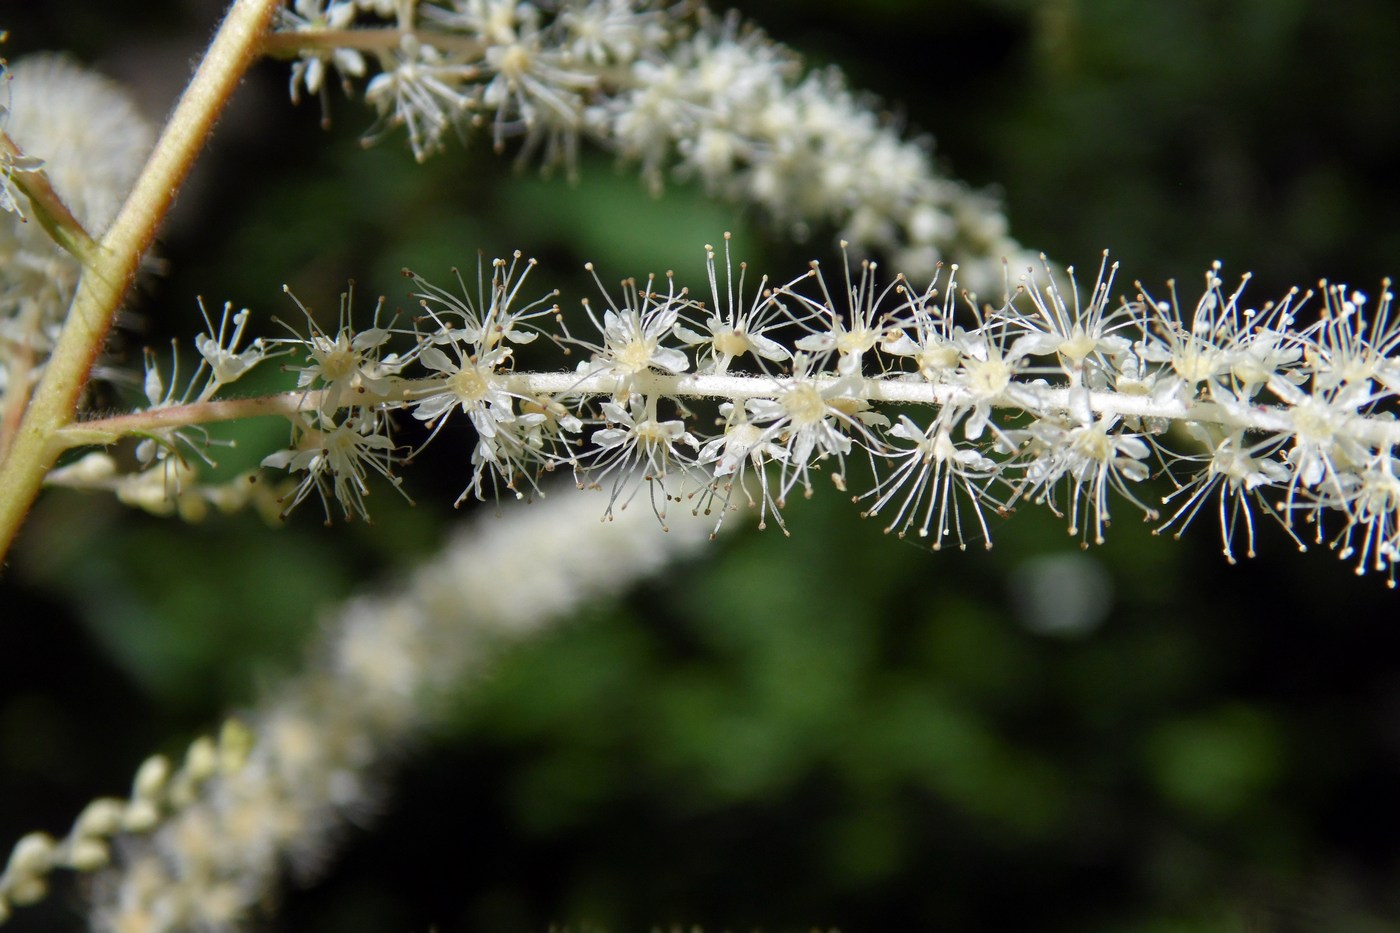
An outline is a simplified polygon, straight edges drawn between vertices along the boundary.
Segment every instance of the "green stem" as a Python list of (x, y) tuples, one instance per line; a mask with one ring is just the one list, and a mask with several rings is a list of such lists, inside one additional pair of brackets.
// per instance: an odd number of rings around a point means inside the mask
[(261, 50), (273, 13), (282, 0), (234, 0), (196, 73), (178, 103), (149, 160), (118, 215), (85, 268), (54, 351), (0, 469), (0, 561), (7, 551), (64, 444), (56, 433), (74, 420), (78, 400), (94, 361), (100, 352), (118, 307), (134, 279), (143, 256), (231, 94)]

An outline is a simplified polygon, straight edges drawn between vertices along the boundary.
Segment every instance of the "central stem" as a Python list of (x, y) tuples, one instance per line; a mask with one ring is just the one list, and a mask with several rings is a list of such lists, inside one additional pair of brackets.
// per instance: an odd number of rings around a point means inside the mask
[[(650, 371), (625, 376), (609, 373), (582, 375), (574, 371), (502, 373), (500, 387), (522, 399), (543, 396), (605, 396), (634, 391), (646, 396), (652, 406), (659, 397), (726, 400), (741, 406), (749, 398), (778, 398), (797, 384), (793, 377), (726, 374), (667, 374)], [(52, 443), (66, 449), (84, 445), (113, 443), (122, 437), (231, 420), (272, 415), (293, 418), (299, 412), (316, 412), (324, 403), (324, 392), (301, 389), (271, 396), (189, 403), (78, 423), (65, 427)], [(1232, 412), (1213, 401), (1156, 400), (1150, 396), (1102, 390), (1087, 393), (1088, 408), (1098, 417), (1132, 417), (1217, 424), (1260, 434), (1298, 434), (1307, 415), (1294, 407), (1256, 405)], [(915, 380), (864, 379), (853, 397), (865, 402), (929, 407), (973, 407), (980, 400), (963, 386)], [(1400, 446), (1400, 427), (1394, 420), (1357, 414), (1347, 424), (1347, 433), (1361, 442), (1378, 446)], [(413, 399), (440, 393), (446, 383), (440, 378), (397, 380), (384, 403), (391, 407), (410, 405)], [(1073, 411), (1072, 387), (1036, 386), (1036, 413)], [(818, 394), (850, 381), (848, 377), (820, 376), (806, 381)], [(986, 402), (995, 409), (1020, 408), (1023, 403), (1002, 393)]]

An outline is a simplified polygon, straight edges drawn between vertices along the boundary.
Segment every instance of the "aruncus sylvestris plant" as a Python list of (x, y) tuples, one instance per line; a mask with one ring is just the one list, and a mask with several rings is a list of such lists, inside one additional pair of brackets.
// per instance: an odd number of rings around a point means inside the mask
[[(64, 185), (48, 185), (44, 167), (57, 159), (16, 136), (5, 144), (5, 200), (67, 251), (48, 258), (82, 270), (69, 286), (52, 271), (40, 277), (59, 294), (42, 306), (25, 290), (6, 300), (0, 537), (9, 544), (43, 483), (110, 492), (149, 510), (195, 517), (210, 506), (268, 505), (283, 514), (314, 497), (328, 520), (369, 517), (366, 499), (376, 485), (394, 486), (412, 450), (395, 439), (395, 421), (417, 419), (431, 436), (467, 430), (475, 437), (459, 500), (541, 497), (550, 471), (603, 490), (602, 515), (649, 509), (664, 527), (695, 516), (713, 534), (741, 507), (782, 528), (788, 500), (828, 481), (890, 532), (924, 539), (933, 547), (989, 541), (998, 516), (1028, 504), (1052, 508), (1084, 542), (1101, 543), (1115, 508), (1177, 533), (1205, 508), (1218, 515), (1225, 556), (1253, 552), (1256, 521), (1266, 515), (1302, 544), (1318, 542), (1392, 582), (1397, 551), (1394, 405), (1397, 331), (1386, 284), (1373, 296), (1330, 284), (1257, 305), (1215, 265), (1187, 298), (1134, 283), (1128, 290), (1107, 256), (1089, 281), (1021, 251), (990, 203), (930, 170), (927, 149), (902, 137), (830, 73), (804, 75), (794, 57), (738, 21), (675, 8), (598, 1), (549, 7), (507, 2), (399, 3), (237, 1), (111, 226), (76, 209)], [(194, 381), (182, 380), (153, 354), (142, 382), (148, 404), (131, 413), (99, 417), (79, 411), (79, 400), (117, 308), (194, 156), (249, 61), (262, 53), (289, 58), (292, 98), (318, 98), (339, 82), (374, 108), (373, 140), (406, 136), (415, 158), (446, 157), (453, 136), (484, 132), (494, 147), (572, 174), (582, 144), (603, 145), (657, 187), (673, 173), (727, 199), (757, 205), (795, 231), (836, 226), (841, 252), (802, 271), (756, 275), (721, 240), (707, 249), (708, 281), (682, 284), (667, 276), (608, 282), (597, 269), (595, 294), (581, 302), (534, 290), (526, 253), (490, 259), (445, 284), (423, 270), (408, 275), (409, 313), (346, 298), (333, 328), (298, 313), (293, 334), (245, 340), (250, 311), (206, 305)], [(266, 454), (262, 478), (215, 486), (200, 479), (204, 424), (268, 414), (288, 421), (289, 446)], [(59, 846), (22, 845), (0, 890), (11, 903), (32, 898), (50, 867), (98, 868), (113, 832), (148, 828), (111, 806)], [(295, 372), (297, 387), (275, 396), (239, 397), (228, 388), (267, 360)], [(551, 343), (561, 353), (554, 368), (526, 369), (517, 358)], [(220, 772), (203, 750), (187, 768), (191, 788)], [(253, 900), (231, 881), (219, 909), (237, 917)], [(134, 439), (134, 469), (123, 469), (109, 447)], [(154, 778), (139, 782), (133, 801), (160, 798)], [(1168, 496), (1140, 491), (1151, 475), (1170, 485)], [(172, 797), (172, 810), (190, 805), (192, 790)], [(227, 771), (243, 768), (236, 740)], [(1316, 324), (1294, 322), (1317, 307)]]

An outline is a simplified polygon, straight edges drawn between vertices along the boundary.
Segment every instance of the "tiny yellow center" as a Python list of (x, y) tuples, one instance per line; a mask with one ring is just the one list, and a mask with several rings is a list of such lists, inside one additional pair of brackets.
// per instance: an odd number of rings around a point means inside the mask
[(1000, 357), (994, 356), (984, 361), (968, 358), (964, 365), (967, 378), (967, 386), (977, 397), (990, 398), (999, 395), (1009, 385), (1011, 378), (1011, 370)]
[(818, 423), (826, 416), (827, 408), (820, 394), (815, 387), (809, 384), (800, 384), (790, 389), (783, 397), (783, 406), (788, 413), (793, 424), (797, 426), (804, 426)]
[(1215, 353), (1190, 346), (1173, 356), (1172, 366), (1175, 372), (1191, 386), (1215, 376), (1218, 367)]
[(921, 372), (926, 379), (934, 379), (942, 373), (955, 368), (961, 355), (955, 346), (948, 344), (931, 344), (921, 349), (916, 358)]
[(1102, 425), (1095, 425), (1077, 433), (1072, 445), (1074, 450), (1089, 459), (1101, 463), (1106, 463), (1111, 459), (1113, 452), (1113, 446), (1108, 436), (1106, 427)]
[(528, 72), (531, 62), (531, 55), (522, 44), (515, 44), (504, 51), (497, 63), (497, 70), (513, 83), (518, 81)]
[(313, 355), (318, 359), (321, 378), (327, 382), (334, 382), (350, 376), (356, 369), (356, 355), (348, 341), (342, 337), (333, 342), (322, 340), (316, 341), (319, 345)]
[(879, 335), (874, 331), (862, 329), (843, 333), (836, 339), (836, 349), (845, 356), (854, 353), (863, 353), (873, 348)]
[(448, 380), (448, 386), (457, 398), (463, 401), (478, 401), (486, 397), (489, 385), (477, 367), (469, 365), (462, 369)]
[(651, 363), (655, 348), (655, 341), (640, 339), (635, 339), (617, 349), (614, 355), (617, 368), (627, 373), (635, 374), (645, 371)]
[(731, 357), (738, 357), (750, 350), (751, 344), (747, 336), (741, 331), (730, 329), (726, 329), (714, 335), (713, 344), (715, 351), (721, 355)]
[(1076, 326), (1074, 334), (1059, 345), (1059, 351), (1074, 367), (1079, 367), (1096, 346), (1096, 341)]

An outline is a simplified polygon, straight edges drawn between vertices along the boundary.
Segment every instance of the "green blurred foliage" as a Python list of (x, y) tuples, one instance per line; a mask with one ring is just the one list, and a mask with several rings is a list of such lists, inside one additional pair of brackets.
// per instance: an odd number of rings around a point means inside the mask
[[(321, 882), (290, 895), (268, 930), (638, 929), (693, 923), (717, 930), (886, 929), (1168, 931), (1400, 930), (1400, 813), (1391, 801), (1400, 771), (1400, 644), (1394, 595), (1264, 528), (1261, 559), (1229, 568), (1205, 520), (1178, 542), (1156, 538), (1124, 509), (1104, 548), (1086, 551), (1042, 508), (994, 524), (995, 551), (937, 552), (881, 535), (833, 488), (790, 509), (791, 536), (745, 531), (612, 606), (595, 607), (466, 681), (439, 732), (404, 756), (376, 828), (354, 833)], [(741, 8), (819, 63), (837, 62), (917, 129), (936, 134), (938, 156), (959, 177), (1000, 187), (1019, 238), (1085, 268), (1111, 245), (1131, 279), (1194, 281), (1210, 258), (1258, 270), (1258, 296), (1327, 275), (1365, 286), (1396, 267), (1400, 7), (1386, 0), (1124, 3), (1113, 0), (812, 0), (799, 4), (754, 0)], [(182, 528), (91, 497), (51, 493), (36, 511), (0, 589), (0, 839), (63, 825), (92, 796), (119, 792), (146, 753), (179, 745), (292, 666), (323, 611), (367, 581), (392, 582), (443, 539), (471, 440), (450, 436), (406, 475), (414, 509), (383, 487), (372, 495), (376, 522), (323, 528), (313, 507), (276, 530), (247, 515)], [(450, 269), (519, 247), (542, 261), (532, 278), (573, 313), (594, 288), (580, 266), (593, 259), (605, 282), (669, 270), (700, 287), (704, 244), (733, 229), (737, 255), (781, 278), (830, 253), (824, 231), (796, 249), (756, 214), (678, 186), (657, 201), (603, 155), (586, 158), (578, 184), (516, 171), (479, 140), (418, 167), (394, 135), (362, 152), (363, 108), (333, 95), (330, 132), (319, 130), (315, 104), (289, 107), (281, 65), (255, 72), (218, 132), (160, 247), (168, 269), (145, 286), (127, 348), (192, 339), (196, 295), (250, 305), (270, 336), (301, 313), (280, 292), (284, 282), (327, 324), (353, 278), (356, 315), (412, 309), (401, 267), (449, 283)], [(217, 4), (56, 2), (7, 10), (11, 54), (64, 45), (147, 89), (159, 113), (216, 15)], [(1035, 630), (1021, 600), (1026, 577), (1047, 554), (1076, 562), (1110, 587), (1107, 617), (1055, 636)], [(242, 468), (279, 428), (274, 421), (242, 427), (223, 468)], [(20, 916), (13, 929), (76, 928), (61, 904)]]

